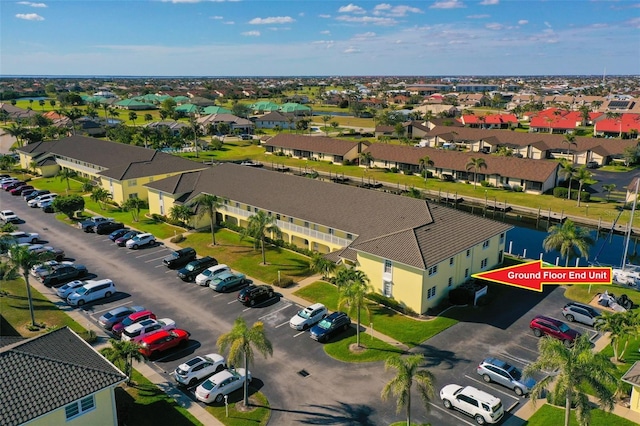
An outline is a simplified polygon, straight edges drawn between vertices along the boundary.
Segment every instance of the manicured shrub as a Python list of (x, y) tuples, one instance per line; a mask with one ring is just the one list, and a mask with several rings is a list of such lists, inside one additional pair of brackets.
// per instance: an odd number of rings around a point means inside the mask
[(563, 187), (555, 187), (553, 191), (553, 196), (557, 198), (567, 198), (568, 193), (568, 189)]
[(178, 234), (171, 238), (170, 241), (172, 243), (179, 243), (185, 240), (186, 239), (182, 233), (180, 234)]
[(481, 180), (483, 181), (480, 181), (481, 186), (484, 187), (492, 187), (492, 185), (489, 181), (485, 180)]
[(294, 285), (296, 283), (295, 282), (292, 277), (286, 276), (281, 276), (280, 279), (276, 278), (272, 281), (272, 285), (276, 287), (283, 288), (287, 288)]

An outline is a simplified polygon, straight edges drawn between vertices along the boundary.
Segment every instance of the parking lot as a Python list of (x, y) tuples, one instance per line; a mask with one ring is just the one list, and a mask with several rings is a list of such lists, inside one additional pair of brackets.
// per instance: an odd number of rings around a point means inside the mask
[[(279, 295), (252, 308), (246, 307), (236, 300), (237, 292), (217, 293), (208, 288), (181, 281), (173, 271), (162, 264), (162, 260), (171, 250), (161, 244), (134, 250), (116, 246), (104, 235), (88, 234), (55, 220), (54, 215), (28, 208), (21, 197), (13, 197), (3, 192), (0, 197), (3, 207), (15, 210), (26, 222), (20, 226), (20, 230), (39, 232), (48, 244), (65, 250), (67, 258), (86, 265), (90, 273), (100, 278), (111, 278), (119, 293), (106, 300), (83, 306), (82, 310), (88, 322), (95, 322), (105, 312), (121, 305), (141, 305), (154, 311), (159, 318), (167, 317), (176, 321), (177, 327), (191, 332), (191, 340), (186, 348), (167, 353), (149, 363), (169, 380), (171, 372), (180, 364), (193, 356), (217, 352), (216, 340), (221, 334), (230, 330), (234, 320), (241, 315), (251, 324), (258, 320), (263, 321), (274, 348), (274, 356), (264, 360), (258, 353), (252, 368), (253, 386), (266, 394), (272, 409), (271, 424), (357, 424), (386, 425), (403, 418), (403, 414), (395, 414), (395, 401), (382, 402), (379, 393), (392, 376), (392, 372), (385, 372), (382, 363), (346, 364), (332, 359), (325, 354), (322, 345), (310, 339), (307, 332), (299, 332), (290, 328), (287, 322), (302, 306)], [(448, 383), (473, 386), (499, 397), (506, 409), (511, 409), (501, 424), (519, 425), (524, 422), (513, 415), (526, 400), (508, 389), (492, 383), (485, 383), (476, 372), (477, 364), (489, 355), (496, 356), (521, 368), (537, 358), (537, 339), (528, 328), (529, 321), (536, 313), (563, 319), (560, 310), (566, 301), (562, 289), (549, 286), (543, 294), (504, 287), (497, 288), (495, 299), (489, 306), (477, 308), (454, 308), (444, 314), (462, 321), (411, 351), (424, 353), (427, 365), (436, 377), (436, 393)], [(445, 409), (436, 395), (428, 415), (417, 399), (413, 404), (413, 419), (438, 425), (475, 424), (472, 418)], [(593, 333), (592, 329), (573, 323), (573, 327), (584, 333)], [(61, 299), (59, 303), (63, 309), (70, 309)]]

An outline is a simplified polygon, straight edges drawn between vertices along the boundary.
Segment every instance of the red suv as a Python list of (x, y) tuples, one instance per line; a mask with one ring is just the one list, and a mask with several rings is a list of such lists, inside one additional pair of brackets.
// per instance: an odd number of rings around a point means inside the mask
[(120, 336), (126, 327), (144, 320), (149, 319), (156, 319), (156, 315), (152, 312), (148, 310), (132, 313), (121, 322), (114, 325), (111, 331), (114, 335)]
[(572, 345), (576, 338), (580, 337), (581, 335), (577, 330), (572, 329), (563, 322), (549, 317), (538, 315), (531, 320), (530, 327), (536, 337), (540, 337), (544, 335), (547, 335), (562, 341), (568, 346)]
[(190, 335), (187, 331), (179, 329), (173, 329), (175, 330), (168, 331), (162, 330), (143, 338), (140, 342), (141, 346), (139, 350), (145, 357), (150, 358), (156, 357), (159, 353), (178, 346), (183, 347), (187, 345)]

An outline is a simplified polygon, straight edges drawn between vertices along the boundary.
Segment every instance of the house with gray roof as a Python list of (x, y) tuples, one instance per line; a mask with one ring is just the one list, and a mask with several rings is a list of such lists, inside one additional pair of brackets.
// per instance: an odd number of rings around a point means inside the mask
[(36, 337), (0, 347), (0, 393), (2, 400), (0, 407), (0, 422), (3, 426), (32, 425), (62, 425), (66, 424), (109, 425), (117, 426), (118, 422), (114, 389), (128, 378), (67, 326)]
[(369, 144), (369, 142), (355, 142), (321, 136), (310, 136), (286, 133), (280, 133), (264, 143), (265, 149), (267, 154), (275, 154), (288, 156), (296, 158), (323, 161), (329, 161), (336, 164), (341, 164), (347, 161), (353, 161), (358, 159), (360, 154)]
[[(506, 232), (511, 226), (421, 200), (347, 185), (343, 185), (229, 163), (223, 163), (204, 170), (187, 173), (148, 183), (150, 213), (166, 214), (174, 205), (186, 204), (202, 193), (215, 195), (225, 200), (218, 212), (217, 220), (244, 227), (250, 216), (261, 210), (274, 217), (285, 242), (324, 254), (331, 260), (354, 267), (365, 272), (376, 291), (405, 304), (416, 312), (424, 313), (447, 297), (449, 291), (469, 280), (472, 274), (502, 263)], [(194, 218), (193, 226), (208, 226), (208, 220)]]

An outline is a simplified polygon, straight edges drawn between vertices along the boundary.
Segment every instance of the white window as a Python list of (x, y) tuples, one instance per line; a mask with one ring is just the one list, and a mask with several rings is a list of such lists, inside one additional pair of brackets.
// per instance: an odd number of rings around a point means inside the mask
[(132, 193), (128, 196), (130, 199), (134, 198), (138, 198), (138, 193)]
[(385, 260), (384, 265), (384, 273), (391, 273), (392, 271), (392, 262), (389, 260)]
[(66, 419), (69, 420), (87, 412), (95, 408), (95, 402), (93, 396), (89, 396), (82, 399), (66, 406), (65, 405), (65, 409)]
[(487, 268), (488, 260), (487, 258), (486, 258), (481, 261), (481, 267), (483, 270), (486, 266)]
[(392, 283), (389, 281), (384, 281), (383, 284), (383, 292), (384, 296), (388, 297), (392, 297)]
[(430, 268), (429, 267), (428, 274), (430, 276), (435, 275), (437, 272), (438, 267), (439, 266), (435, 265)]
[(137, 181), (136, 179), (132, 179), (128, 181), (128, 186), (135, 186), (137, 185)]
[(453, 279), (454, 278), (450, 277), (448, 279), (448, 287), (451, 287), (453, 283)]
[(483, 249), (487, 249), (488, 248), (490, 244), (490, 240), (485, 240), (487, 241), (483, 242)]
[(428, 299), (432, 299), (436, 294), (436, 286), (434, 286), (428, 289)]

